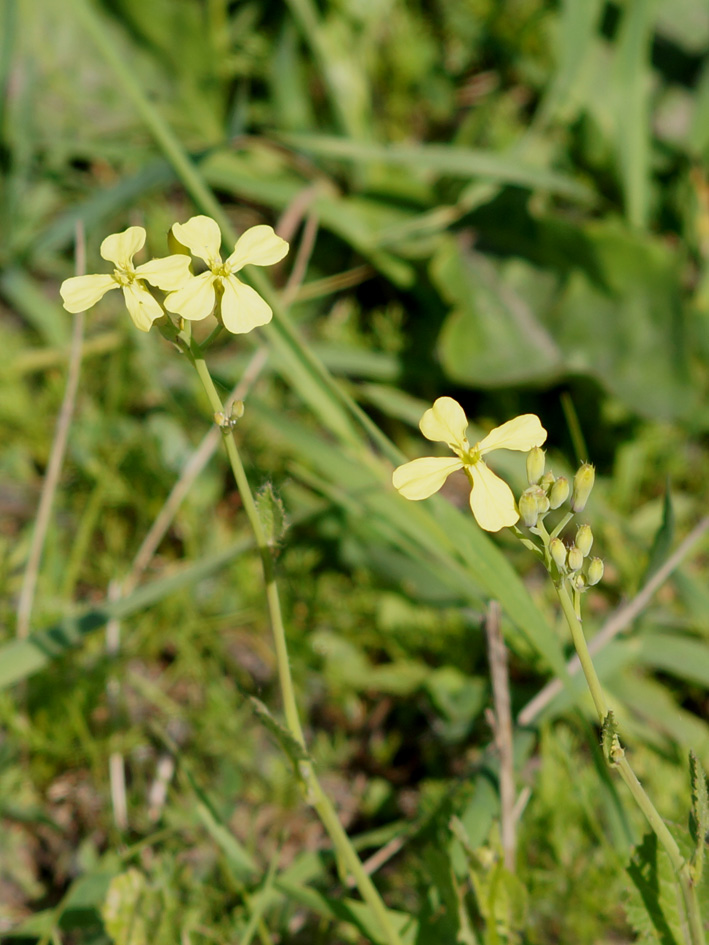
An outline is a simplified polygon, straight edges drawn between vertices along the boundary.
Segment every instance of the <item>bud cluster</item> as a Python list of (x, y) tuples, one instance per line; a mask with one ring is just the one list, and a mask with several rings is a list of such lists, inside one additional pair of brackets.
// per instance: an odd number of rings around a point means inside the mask
[[(527, 454), (527, 475), (529, 486), (520, 497), (518, 505), (521, 522), (544, 539), (548, 552), (546, 559), (560, 577), (568, 579), (574, 588), (579, 591), (596, 584), (602, 579), (604, 567), (602, 559), (589, 556), (593, 545), (593, 532), (588, 524), (579, 525), (574, 543), (569, 548), (558, 536), (560, 532), (572, 518), (574, 514), (584, 509), (594, 485), (595, 475), (594, 467), (588, 463), (583, 463), (575, 474), (572, 485), (565, 476), (555, 477), (551, 471), (545, 472), (545, 453), (540, 447), (535, 447)], [(568, 501), (568, 511), (550, 535), (543, 526), (543, 518), (551, 511), (562, 508)]]

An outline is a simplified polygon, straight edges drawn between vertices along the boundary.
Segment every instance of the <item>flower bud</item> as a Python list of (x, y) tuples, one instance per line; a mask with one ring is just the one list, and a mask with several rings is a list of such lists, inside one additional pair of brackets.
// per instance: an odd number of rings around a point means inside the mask
[(552, 558), (560, 571), (564, 570), (566, 565), (567, 551), (565, 546), (562, 540), (558, 538), (554, 538), (550, 543), (549, 548)]
[(589, 525), (585, 524), (578, 527), (575, 543), (576, 547), (580, 550), (583, 556), (587, 558), (593, 544), (593, 536), (592, 531)]
[(553, 485), (555, 481), (555, 477), (552, 471), (546, 471), (539, 481), (539, 484), (541, 488), (548, 492)]
[(544, 472), (545, 462), (545, 451), (538, 446), (534, 446), (528, 453), (526, 459), (527, 478), (530, 485), (537, 484), (541, 478)]
[(587, 580), (589, 585), (595, 585), (599, 583), (603, 576), (604, 570), (604, 563), (602, 559), (598, 557), (593, 557), (589, 562), (587, 573)]
[(577, 571), (583, 566), (584, 556), (578, 547), (574, 545), (569, 549), (568, 556), (568, 566), (571, 571)]
[(573, 586), (579, 591), (582, 591), (586, 589), (587, 583), (586, 579), (583, 574), (577, 572), (573, 574), (572, 579)]
[(541, 488), (536, 492), (536, 497), (538, 510), (540, 515), (545, 515), (549, 511), (550, 507), (549, 499)]
[(534, 527), (537, 522), (539, 511), (537, 499), (532, 490), (526, 490), (520, 497), (518, 505), (520, 516), (524, 525), (528, 527)]
[(554, 482), (549, 493), (550, 505), (551, 509), (557, 509), (567, 500), (570, 490), (569, 480), (563, 476), (559, 476)]
[(593, 466), (588, 463), (584, 463), (579, 468), (574, 478), (573, 491), (571, 503), (571, 511), (578, 512), (584, 509), (594, 484), (595, 478), (595, 471)]

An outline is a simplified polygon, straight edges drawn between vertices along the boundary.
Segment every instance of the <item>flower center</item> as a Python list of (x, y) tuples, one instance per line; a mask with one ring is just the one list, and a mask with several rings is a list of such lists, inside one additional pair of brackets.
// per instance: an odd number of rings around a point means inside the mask
[(460, 458), (465, 466), (472, 466), (481, 461), (482, 457), (478, 445), (460, 451), (456, 450)]
[(228, 277), (231, 273), (229, 268), (226, 263), (222, 263), (221, 261), (216, 261), (210, 265), (212, 272), (215, 277), (224, 278)]
[(135, 279), (135, 274), (133, 268), (119, 267), (114, 269), (113, 276), (114, 280), (122, 287), (131, 285)]

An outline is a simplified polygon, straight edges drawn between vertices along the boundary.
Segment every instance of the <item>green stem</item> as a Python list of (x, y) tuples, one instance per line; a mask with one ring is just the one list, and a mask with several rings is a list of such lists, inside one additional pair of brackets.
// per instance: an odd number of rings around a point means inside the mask
[[(669, 858), (680, 886), (686, 917), (684, 924), (685, 939), (693, 945), (705, 945), (705, 940), (696, 888), (693, 883), (689, 864), (683, 856), (674, 838), (635, 774), (621, 746), (613, 763)], [(562, 609), (571, 633), (574, 646), (601, 724), (606, 720), (609, 708), (589, 652), (582, 626), (568, 591), (566, 581), (555, 585)]]
[[(245, 511), (253, 530), (260, 556), (275, 647), (279, 678), (287, 726), (290, 732), (300, 745), (305, 747), (305, 740), (298, 713), (288, 654), (286, 636), (272, 555), (234, 437), (229, 430), (225, 430), (224, 440), (229, 460)], [(316, 811), (338, 853), (352, 875), (361, 894), (380, 924), (385, 941), (390, 945), (402, 945), (401, 939), (393, 926), (387, 909), (340, 822), (335, 809), (320, 784), (311, 762), (300, 762), (299, 769), (308, 800)], [(224, 408), (204, 359), (196, 354), (193, 346), (190, 355), (214, 413), (223, 412)]]

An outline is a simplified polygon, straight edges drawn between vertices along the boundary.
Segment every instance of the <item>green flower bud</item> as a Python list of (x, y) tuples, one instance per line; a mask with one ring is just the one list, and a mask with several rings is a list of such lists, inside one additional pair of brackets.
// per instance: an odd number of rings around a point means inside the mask
[(553, 485), (555, 481), (555, 477), (552, 471), (548, 471), (543, 475), (539, 481), (539, 484), (541, 488), (548, 492)]
[(518, 505), (520, 516), (524, 525), (528, 527), (534, 527), (537, 523), (539, 512), (537, 498), (532, 490), (526, 490), (520, 497)]
[(583, 510), (589, 497), (595, 481), (595, 471), (593, 466), (588, 463), (584, 463), (579, 468), (574, 478), (573, 492), (571, 503), (571, 511), (578, 512)]
[(545, 515), (549, 510), (549, 501), (544, 489), (540, 486), (531, 486), (528, 491), (534, 495), (537, 505), (537, 510), (540, 515)]
[(528, 453), (526, 459), (527, 478), (530, 485), (538, 483), (544, 473), (545, 461), (545, 451), (538, 446), (534, 446)]
[(575, 543), (576, 547), (581, 551), (583, 556), (587, 558), (593, 544), (593, 536), (592, 531), (589, 525), (585, 524), (578, 527)]
[(570, 490), (569, 480), (563, 476), (559, 476), (554, 482), (549, 493), (550, 505), (551, 509), (557, 509), (567, 500)]
[(602, 559), (598, 557), (593, 557), (589, 562), (587, 573), (587, 580), (589, 585), (595, 585), (599, 583), (603, 576), (604, 570), (604, 563)]
[(560, 571), (564, 571), (566, 564), (567, 554), (567, 550), (562, 540), (558, 538), (554, 538), (550, 543), (549, 548), (552, 558)]
[(568, 552), (568, 566), (571, 571), (577, 571), (583, 566), (584, 557), (580, 549), (574, 545)]
[(585, 578), (582, 573), (577, 572), (572, 575), (572, 582), (577, 591), (582, 591), (586, 589), (587, 583)]

